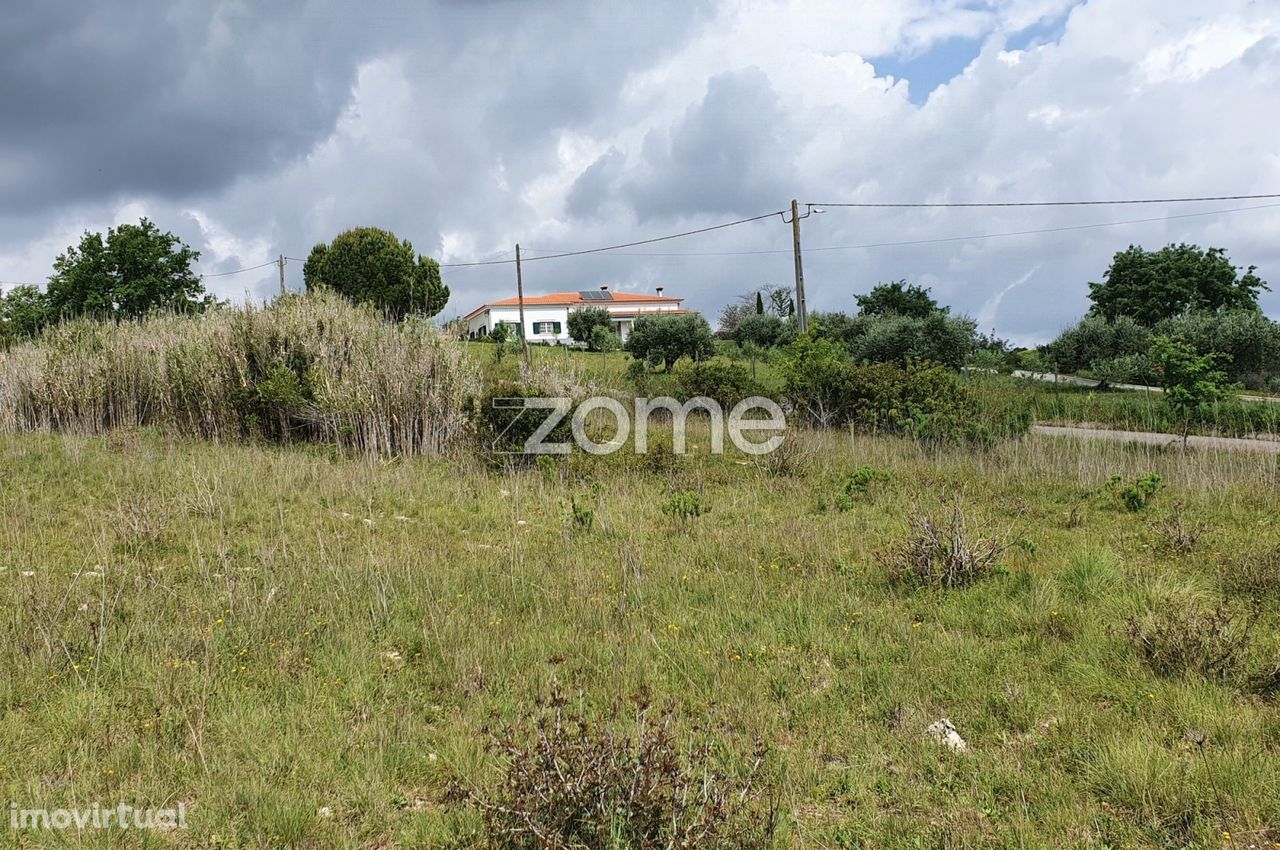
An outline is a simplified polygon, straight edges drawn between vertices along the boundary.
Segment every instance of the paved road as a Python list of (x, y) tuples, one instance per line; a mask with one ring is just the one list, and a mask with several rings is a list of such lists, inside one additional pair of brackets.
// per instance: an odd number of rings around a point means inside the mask
[[(1055, 426), (1038, 424), (1032, 427), (1032, 433), (1047, 436), (1083, 438), (1156, 445), (1176, 445), (1182, 442), (1181, 436), (1161, 433), (1126, 431), (1076, 426)], [(1193, 435), (1188, 438), (1188, 447), (1235, 451), (1245, 451), (1280, 454), (1280, 440), (1252, 439)]]
[[(1073, 386), (1090, 387), (1096, 387), (1100, 385), (1100, 381), (1072, 375), (1062, 375), (1050, 373), (1039, 373), (1026, 370), (1014, 370), (1011, 374), (1015, 377)], [(1112, 389), (1158, 393), (1164, 392), (1162, 388), (1142, 385), (1122, 384), (1111, 384)], [(1240, 400), (1273, 403), (1280, 403), (1280, 397), (1241, 394), (1237, 396)]]

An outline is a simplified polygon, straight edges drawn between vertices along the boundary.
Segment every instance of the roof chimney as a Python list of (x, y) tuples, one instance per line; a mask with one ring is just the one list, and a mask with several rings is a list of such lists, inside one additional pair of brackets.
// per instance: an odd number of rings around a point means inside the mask
[(664, 286), (657, 286), (656, 289), (656, 295), (661, 296), (664, 290)]
[(600, 285), (599, 289), (602, 291), (607, 291), (608, 289), (608, 285)]

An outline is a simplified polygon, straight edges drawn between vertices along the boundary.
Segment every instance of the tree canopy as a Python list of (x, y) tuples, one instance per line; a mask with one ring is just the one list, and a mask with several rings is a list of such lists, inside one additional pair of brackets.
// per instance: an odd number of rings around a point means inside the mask
[(0, 299), (0, 343), (35, 336), (49, 322), (49, 312), (44, 295), (38, 287), (33, 285), (20, 285), (10, 290), (8, 294)]
[(940, 307), (936, 300), (931, 297), (929, 288), (907, 283), (904, 279), (885, 284), (881, 283), (872, 288), (866, 295), (854, 295), (860, 315), (867, 316), (898, 315), (912, 318), (922, 319), (936, 312), (948, 313), (948, 308)]
[(389, 231), (374, 227), (359, 227), (342, 232), (328, 245), (321, 243), (313, 248), (304, 266), (304, 280), (308, 289), (327, 286), (356, 303), (372, 304), (397, 319), (413, 314), (435, 316), (447, 305), (450, 293), (442, 281), (437, 260), (415, 254), (411, 241), (400, 239)]
[(1101, 282), (1090, 282), (1091, 313), (1112, 320), (1126, 315), (1145, 327), (1195, 311), (1212, 312), (1257, 308), (1257, 295), (1269, 287), (1255, 275), (1253, 265), (1242, 271), (1233, 265), (1223, 248), (1204, 249), (1183, 243), (1149, 251), (1133, 245), (1115, 255)]
[(138, 224), (124, 224), (109, 229), (106, 235), (86, 232), (78, 245), (70, 247), (55, 260), (44, 298), (48, 316), (54, 320), (83, 316), (119, 319), (135, 318), (155, 310), (190, 312), (202, 310), (216, 302), (205, 293), (201, 279), (190, 267), (201, 256), (172, 233), (162, 232), (148, 219), (142, 218)]
[[(589, 350), (598, 350), (595, 346), (596, 338), (594, 333), (596, 328), (602, 328), (606, 331), (612, 332), (613, 320), (608, 310), (602, 307), (594, 307), (590, 306), (575, 309), (569, 312), (567, 319), (567, 330), (571, 338), (576, 341), (587, 345)], [(602, 342), (604, 337), (599, 337)]]
[(696, 360), (714, 354), (714, 343), (710, 328), (705, 319), (696, 313), (685, 314), (644, 316), (637, 318), (626, 343), (627, 350), (637, 359), (660, 362), (669, 367), (678, 359), (686, 356)]

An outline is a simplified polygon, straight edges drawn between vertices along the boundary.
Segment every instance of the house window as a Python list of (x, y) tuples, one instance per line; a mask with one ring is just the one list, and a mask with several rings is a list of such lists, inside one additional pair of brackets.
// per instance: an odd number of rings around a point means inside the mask
[(546, 321), (541, 322), (535, 322), (533, 325), (533, 332), (536, 334), (545, 334), (560, 335), (562, 326), (560, 322)]

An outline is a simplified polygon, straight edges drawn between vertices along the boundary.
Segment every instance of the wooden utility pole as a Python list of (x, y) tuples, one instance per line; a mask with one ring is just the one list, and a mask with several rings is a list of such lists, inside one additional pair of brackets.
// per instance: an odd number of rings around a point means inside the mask
[(285, 276), (285, 259), (283, 254), (280, 254), (278, 260), (279, 276), (280, 292), (281, 296), (286, 295)]
[(801, 251), (800, 229), (797, 200), (793, 199), (791, 203), (791, 209), (793, 236), (793, 248), (795, 271), (795, 290), (797, 327), (800, 333), (807, 332), (807, 314), (805, 300)]
[(531, 370), (530, 355), (525, 328), (525, 315), (522, 276), (521, 253), (519, 243), (515, 248), (517, 280), (517, 289), (519, 309), (519, 317), (520, 327), (519, 332), (526, 371)]

